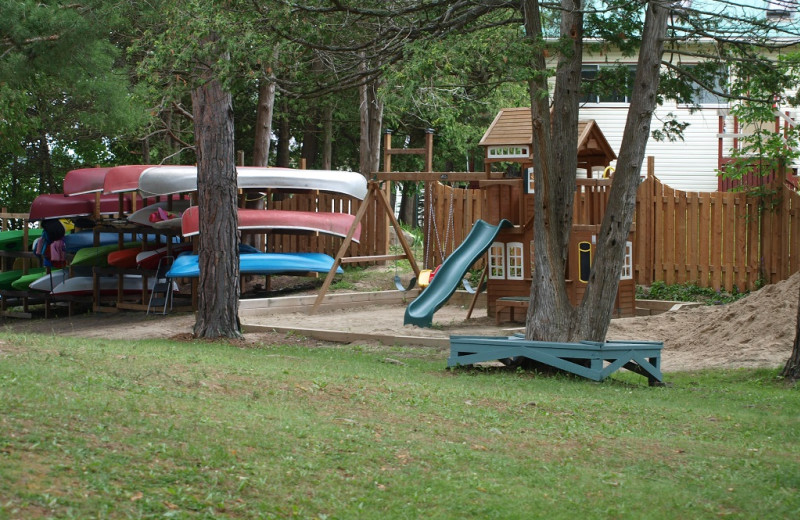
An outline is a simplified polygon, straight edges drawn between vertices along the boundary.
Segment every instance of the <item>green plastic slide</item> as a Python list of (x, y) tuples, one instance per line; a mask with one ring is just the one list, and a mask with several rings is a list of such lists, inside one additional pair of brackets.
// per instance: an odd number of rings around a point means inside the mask
[(476, 221), (470, 233), (462, 243), (443, 263), (430, 284), (424, 289), (420, 295), (407, 306), (404, 319), (404, 324), (410, 324), (422, 327), (431, 327), (433, 314), (452, 296), (471, 266), (482, 256), (491, 245), (502, 228), (513, 225), (507, 220), (503, 219), (498, 225), (492, 225), (482, 220)]

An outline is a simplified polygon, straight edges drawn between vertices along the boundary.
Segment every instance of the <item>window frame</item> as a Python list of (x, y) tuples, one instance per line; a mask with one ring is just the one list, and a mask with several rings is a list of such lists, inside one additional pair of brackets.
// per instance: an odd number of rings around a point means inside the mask
[(511, 280), (525, 280), (524, 257), (523, 242), (508, 242), (506, 246), (505, 260), (506, 264), (506, 279)]
[(488, 252), (488, 278), (497, 280), (506, 279), (506, 248), (504, 242), (493, 242), (490, 246)]
[[(600, 94), (586, 93), (581, 93), (580, 98), (581, 105), (602, 106), (625, 106), (630, 105), (630, 96), (627, 94), (622, 95), (623, 100), (602, 100)], [(589, 71), (589, 69), (593, 67), (595, 71), (594, 78), (601, 69), (605, 68), (628, 67), (632, 83), (636, 72), (636, 63), (620, 63), (616, 64), (604, 63), (582, 63), (581, 74), (582, 80), (586, 77), (584, 73)], [(585, 99), (590, 95), (594, 96), (594, 100)]]

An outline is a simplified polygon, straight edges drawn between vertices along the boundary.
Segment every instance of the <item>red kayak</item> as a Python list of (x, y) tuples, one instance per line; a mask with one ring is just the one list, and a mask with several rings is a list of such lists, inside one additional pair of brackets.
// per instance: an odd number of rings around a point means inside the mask
[[(345, 237), (353, 224), (355, 216), (351, 214), (285, 210), (267, 210), (238, 208), (238, 228), (242, 230), (288, 232), (317, 232), (336, 236)], [(199, 234), (199, 213), (197, 205), (189, 208), (182, 214), (182, 233), (185, 237)], [(358, 242), (360, 238), (361, 225), (359, 224), (356, 228), (352, 241)]]
[(107, 259), (108, 265), (120, 268), (137, 268), (137, 255), (143, 250), (139, 247), (135, 248), (125, 249), (114, 251), (109, 253)]
[[(161, 258), (167, 255), (167, 247), (165, 246), (154, 250), (142, 251), (136, 256), (136, 264), (143, 269), (156, 269)], [(173, 244), (171, 246), (171, 252), (172, 256), (177, 256), (179, 253), (192, 250), (193, 246), (190, 242), (183, 242), (185, 243)]]

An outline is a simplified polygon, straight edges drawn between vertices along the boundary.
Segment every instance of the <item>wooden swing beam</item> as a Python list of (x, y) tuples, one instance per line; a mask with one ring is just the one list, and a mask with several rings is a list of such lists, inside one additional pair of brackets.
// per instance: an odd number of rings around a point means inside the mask
[[(343, 242), (338, 251), (333, 264), (313, 305), (308, 314), (314, 314), (322, 302), (335, 276), (337, 270), (341, 264), (350, 263), (389, 260), (408, 259), (415, 276), (419, 276), (420, 270), (415, 260), (411, 249), (396, 218), (384, 191), (380, 188), (380, 181), (368, 181), (368, 194), (360, 205), (353, 222)], [(374, 199), (378, 200), (388, 216), (395, 230), (404, 254), (396, 255), (378, 255), (355, 257), (348, 257), (344, 256), (352, 242), (356, 230), (366, 214), (368, 208), (372, 203)]]

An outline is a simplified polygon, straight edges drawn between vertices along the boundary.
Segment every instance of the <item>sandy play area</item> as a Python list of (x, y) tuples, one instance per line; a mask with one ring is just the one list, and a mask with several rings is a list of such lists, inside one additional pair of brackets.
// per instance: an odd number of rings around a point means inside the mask
[[(765, 287), (734, 303), (722, 306), (706, 306), (686, 308), (654, 316), (612, 320), (607, 339), (663, 340), (662, 368), (665, 372), (706, 368), (781, 367), (789, 357), (795, 333), (800, 277), (797, 273), (789, 280)], [(442, 346), (450, 334), (459, 334), (499, 336), (522, 330), (509, 324), (497, 328), (484, 309), (475, 309), (472, 319), (465, 320), (467, 309), (459, 305), (447, 305), (435, 314), (433, 328), (421, 328), (403, 325), (404, 307), (398, 304), (388, 305), (366, 305), (361, 308), (330, 310), (311, 315), (302, 312), (276, 313), (266, 309), (242, 309), (240, 315), (243, 325), (252, 329), (246, 335), (246, 342), (280, 342), (290, 338), (297, 343), (298, 335), (285, 332), (292, 329), (312, 329), (395, 337), (397, 343), (413, 343), (413, 337), (440, 338), (439, 342), (429, 348), (440, 349), (443, 363), (447, 356), (447, 348)], [(140, 312), (125, 312), (116, 314), (90, 314), (73, 317), (44, 320), (3, 319), (2, 325), (6, 331), (32, 331), (88, 337), (124, 338), (167, 338), (190, 333), (195, 317), (190, 314), (148, 317)]]

